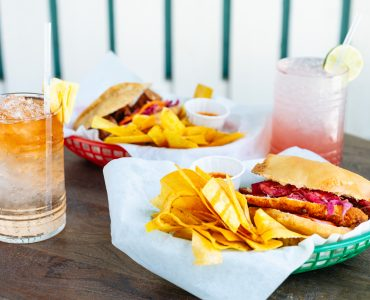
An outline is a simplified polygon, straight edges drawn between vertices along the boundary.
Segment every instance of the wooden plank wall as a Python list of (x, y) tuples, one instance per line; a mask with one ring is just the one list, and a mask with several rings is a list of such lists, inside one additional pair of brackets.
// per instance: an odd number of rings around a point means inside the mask
[[(236, 101), (254, 104), (272, 104), (276, 60), (283, 56), (323, 56), (344, 37), (350, 20), (355, 14), (362, 13), (362, 22), (352, 43), (361, 50), (366, 62), (370, 62), (370, 42), (368, 36), (370, 25), (370, 1), (364, 0), (163, 0), (0, 0), (0, 76), (3, 80), (2, 91), (41, 91), (43, 52), (43, 23), (51, 18), (58, 21), (53, 31), (58, 34), (58, 51), (54, 52), (54, 71), (66, 79), (78, 81), (110, 50), (114, 50), (124, 63), (146, 81), (154, 82), (157, 88), (183, 96), (191, 95), (196, 84), (200, 82), (213, 86), (218, 94), (230, 97)], [(370, 83), (370, 68), (366, 65), (360, 77), (350, 85), (346, 124), (346, 131), (370, 139)]]

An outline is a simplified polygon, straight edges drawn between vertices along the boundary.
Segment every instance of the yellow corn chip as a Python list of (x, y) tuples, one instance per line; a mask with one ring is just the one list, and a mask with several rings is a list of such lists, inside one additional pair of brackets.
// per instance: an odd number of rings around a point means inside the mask
[(229, 248), (231, 248), (226, 245), (219, 243), (218, 242), (214, 236), (212, 236), (212, 234), (206, 230), (203, 229), (199, 227), (198, 226), (195, 230), (205, 238), (211, 243), (213, 248), (219, 250), (224, 250)]
[(158, 215), (146, 224), (146, 231), (149, 232), (155, 230), (161, 230), (161, 231), (170, 233), (171, 232), (182, 229), (184, 226), (180, 225), (176, 222), (171, 214), (163, 213), (161, 213)]
[(249, 212), (247, 216), (245, 211), (241, 206), (234, 188), (234, 185), (228, 175), (226, 181), (218, 179), (219, 180), (217, 180), (219, 184), (226, 192), (233, 206), (236, 213), (237, 213), (240, 224), (248, 231), (254, 234), (256, 231), (253, 225), (250, 221), (250, 219)]
[(192, 238), (192, 229), (190, 228), (183, 228), (178, 230), (173, 233), (173, 236), (176, 237), (184, 239), (191, 240)]
[(141, 131), (138, 128), (135, 124), (131, 123), (127, 125), (121, 126), (119, 126), (110, 121), (100, 117), (95, 116), (92, 121), (92, 123), (91, 127), (95, 129), (100, 129), (108, 132), (116, 136), (125, 136), (123, 137), (137, 136), (141, 135), (145, 136), (145, 134)]
[(306, 236), (300, 234), (292, 231), (288, 229), (278, 222), (271, 217), (261, 209), (257, 209), (255, 214), (254, 219), (258, 232), (264, 241), (267, 241), (271, 239), (278, 238), (305, 238)]
[(225, 224), (229, 227), (232, 232), (237, 232), (240, 225), (240, 221), (236, 212), (228, 196), (221, 186), (216, 178), (211, 178), (203, 188), (202, 191), (203, 194), (207, 200), (212, 206), (213, 208), (218, 214)]
[(211, 128), (209, 128), (206, 133), (205, 137), (208, 143), (210, 143), (214, 141), (217, 134), (217, 131), (215, 129)]
[(194, 93), (194, 98), (212, 98), (213, 93), (213, 89), (209, 87), (202, 84), (198, 84)]
[(262, 243), (256, 242), (250, 239), (246, 239), (246, 241), (250, 247), (256, 251), (263, 251), (272, 250), (280, 247), (284, 244), (280, 241), (276, 240), (270, 240), (264, 243)]
[(217, 242), (225, 246), (230, 249), (233, 249), (241, 251), (246, 251), (251, 250), (251, 247), (247, 246), (249, 245), (247, 244), (242, 241), (238, 242), (239, 241), (229, 241), (221, 234), (217, 232), (213, 232), (212, 235)]
[(152, 115), (151, 116), (138, 114), (133, 117), (132, 123), (136, 125), (139, 130), (143, 131), (147, 129), (152, 128), (156, 123), (156, 116)]
[(207, 131), (208, 133), (209, 128), (201, 126), (188, 126), (190, 127), (186, 127), (184, 133), (185, 136), (204, 135), (206, 135)]
[(148, 143), (152, 142), (152, 140), (149, 136), (145, 135), (134, 135), (130, 136), (121, 136), (115, 137), (109, 136), (103, 141), (109, 144), (115, 144), (120, 143), (135, 144)]
[(92, 121), (91, 128), (97, 129), (101, 129), (103, 130), (112, 128), (117, 127), (119, 126), (108, 120), (101, 117), (95, 116)]
[(199, 175), (206, 181), (210, 180), (212, 177), (212, 176), (205, 172), (197, 166), (195, 168), (196, 173)]
[(234, 132), (236, 133), (225, 134), (216, 136), (213, 140), (209, 145), (212, 146), (221, 146), (235, 141), (245, 136), (243, 135), (245, 134), (238, 132)]
[(204, 146), (208, 144), (208, 142), (206, 140), (204, 135), (195, 135), (193, 136), (185, 136), (184, 138), (187, 140), (199, 145), (200, 146)]
[(242, 242), (245, 240), (236, 233), (234, 233), (229, 230), (222, 227), (211, 224), (205, 224), (205, 225), (210, 231), (215, 233), (216, 232), (221, 235), (222, 235), (225, 240), (229, 242)]
[(237, 199), (244, 212), (244, 214), (247, 220), (247, 222), (253, 226), (250, 215), (247, 201), (246, 199), (241, 193), (237, 192), (236, 192)]
[[(161, 191), (160, 198), (162, 198), (162, 202), (155, 198), (156, 207), (162, 210), (168, 210), (172, 207), (176, 207), (180, 209), (185, 209), (186, 207), (190, 207), (194, 210), (199, 211), (208, 212), (207, 206), (205, 206), (203, 202), (199, 200), (199, 190), (205, 185), (206, 181), (195, 172), (191, 170), (185, 169), (182, 173), (177, 171), (171, 172), (161, 179)], [(184, 179), (187, 178), (188, 180)]]
[(162, 129), (161, 128), (160, 126), (156, 125), (155, 126), (151, 128), (147, 134), (149, 136), (150, 136), (155, 144), (160, 147), (164, 147), (167, 146), (167, 141)]
[(205, 186), (204, 180), (200, 177), (198, 177), (201, 184), (198, 183), (200, 182), (192, 181), (191, 179), (185, 171), (187, 170), (185, 169), (186, 170), (181, 169), (176, 165), (177, 168), (179, 173), (184, 179), (191, 187), (196, 193), (199, 197), (204, 206), (210, 211), (210, 212), (215, 213), (214, 209), (213, 209), (212, 205), (210, 205), (204, 196), (200, 189)]
[(222, 263), (222, 257), (221, 252), (213, 247), (212, 243), (200, 234), (194, 230), (193, 229), (192, 238), (192, 248), (193, 254), (195, 258), (194, 263), (196, 265), (210, 265)]
[(160, 117), (161, 126), (166, 130), (173, 132), (175, 132), (181, 135), (182, 135), (185, 129), (185, 126), (180, 120), (175, 113), (173, 113), (170, 109), (166, 108), (163, 108)]
[(50, 108), (53, 113), (58, 110), (61, 104), (61, 109), (58, 114), (58, 118), (65, 124), (69, 122), (71, 118), (76, 97), (79, 85), (74, 83), (65, 81), (55, 78), (53, 78), (50, 83)]
[(184, 149), (193, 148), (197, 148), (198, 146), (197, 144), (191, 141), (189, 141), (184, 138), (176, 131), (171, 131), (167, 129), (165, 129), (163, 133), (166, 138), (167, 141), (170, 148)]

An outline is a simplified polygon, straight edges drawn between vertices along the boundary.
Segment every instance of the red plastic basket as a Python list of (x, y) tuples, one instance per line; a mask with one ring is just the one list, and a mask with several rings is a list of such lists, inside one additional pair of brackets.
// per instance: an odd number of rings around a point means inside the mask
[(75, 136), (71, 136), (65, 139), (65, 146), (71, 151), (77, 155), (90, 161), (99, 166), (105, 166), (109, 162), (114, 159), (125, 157), (130, 157), (129, 153), (121, 147), (117, 145), (108, 144), (101, 142), (92, 141), (87, 139)]

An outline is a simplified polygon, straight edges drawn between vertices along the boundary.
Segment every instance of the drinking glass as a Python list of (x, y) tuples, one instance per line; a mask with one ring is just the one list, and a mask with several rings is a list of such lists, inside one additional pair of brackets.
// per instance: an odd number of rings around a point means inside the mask
[(344, 129), (344, 117), (348, 77), (348, 69), (344, 68), (339, 69), (335, 74), (329, 74), (322, 67), (323, 59), (308, 57), (300, 58), (286, 58), (279, 61), (277, 65), (277, 71), (274, 94), (275, 100), (272, 121), (271, 153), (277, 153), (289, 147), (296, 146), (313, 151), (335, 164), (340, 164), (342, 153)]
[[(19, 94), (6, 94), (0, 95), (0, 241), (12, 243), (30, 243), (45, 240), (57, 234), (64, 228), (66, 221), (66, 198), (64, 176), (63, 127), (61, 120), (61, 108), (51, 114), (44, 114), (43, 107), (43, 95), (35, 94), (17, 93)], [(47, 131), (47, 124), (51, 125), (51, 131)], [(46, 147), (48, 140), (50, 146)]]

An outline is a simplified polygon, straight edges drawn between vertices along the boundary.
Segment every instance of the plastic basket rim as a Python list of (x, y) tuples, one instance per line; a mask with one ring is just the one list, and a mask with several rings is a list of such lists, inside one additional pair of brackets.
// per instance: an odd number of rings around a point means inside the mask
[(124, 148), (118, 145), (120, 144), (112, 144), (106, 143), (103, 141), (96, 141), (88, 139), (87, 138), (74, 135), (69, 136), (64, 138), (66, 140), (70, 139), (71, 140), (79, 140), (85, 142), (89, 144), (102, 145), (106, 147), (108, 147), (115, 148), (113, 147), (118, 146), (123, 149)]
[(315, 253), (334, 250), (339, 248), (343, 248), (354, 244), (360, 243), (367, 240), (370, 240), (370, 231), (363, 234), (347, 239), (344, 240), (331, 243), (317, 246), (315, 246), (314, 250), (314, 254)]

